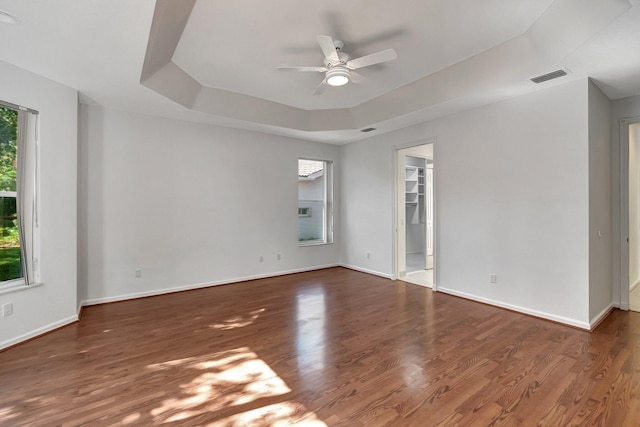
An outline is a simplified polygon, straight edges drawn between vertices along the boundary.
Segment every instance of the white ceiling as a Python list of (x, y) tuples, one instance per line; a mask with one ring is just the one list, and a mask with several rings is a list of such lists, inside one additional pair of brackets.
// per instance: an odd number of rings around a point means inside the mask
[[(547, 8), (553, 0), (450, 0), (446, 1), (404, 0), (327, 0), (302, 3), (298, 0), (263, 1), (239, 0), (228, 2), (197, 0), (174, 54), (173, 61), (201, 84), (257, 97), (307, 110), (348, 108), (419, 79), (522, 34)], [(309, 96), (324, 77), (321, 73), (294, 73), (277, 71), (279, 65), (323, 66), (323, 55), (316, 41), (316, 35), (328, 35), (345, 43), (343, 50), (354, 58), (394, 47), (400, 59), (386, 64), (362, 69), (359, 73), (369, 82), (328, 89), (323, 96)]]
[[(8, 42), (0, 44), (0, 59), (80, 90), (82, 102), (96, 103), (107, 107), (333, 143), (344, 143), (589, 75), (611, 99), (640, 94), (640, 0), (411, 0), (325, 0), (317, 2), (236, 0), (232, 2), (152, 0), (0, 0), (0, 8), (22, 21), (17, 25), (0, 24), (0, 38)], [(366, 82), (328, 89), (322, 96), (310, 95), (322, 78), (322, 74), (277, 72), (277, 65), (322, 65), (322, 54), (314, 39), (319, 33), (345, 41), (344, 51), (355, 57), (393, 47), (398, 53), (398, 60), (360, 70)], [(538, 86), (528, 78), (564, 67), (572, 70), (569, 76)], [(363, 135), (360, 128), (375, 126), (379, 131)]]

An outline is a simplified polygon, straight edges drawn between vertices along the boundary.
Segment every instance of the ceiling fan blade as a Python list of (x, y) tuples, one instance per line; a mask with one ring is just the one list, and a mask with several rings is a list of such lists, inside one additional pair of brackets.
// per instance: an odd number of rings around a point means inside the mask
[(328, 68), (324, 67), (318, 67), (296, 66), (280, 66), (279, 65), (278, 70), (285, 71), (291, 71), (312, 72), (326, 72)]
[(318, 87), (314, 90), (313, 95), (321, 95), (325, 90), (327, 85), (326, 83), (326, 79), (322, 81)]
[(387, 49), (375, 53), (351, 60), (346, 63), (347, 68), (356, 69), (365, 67), (397, 59), (397, 53), (392, 49)]
[(324, 54), (327, 59), (330, 62), (334, 64), (339, 62), (339, 57), (336, 50), (332, 37), (319, 35), (318, 34), (317, 39), (318, 43)]
[(356, 84), (364, 84), (370, 81), (361, 74), (354, 71), (351, 71), (350, 76), (350, 81)]

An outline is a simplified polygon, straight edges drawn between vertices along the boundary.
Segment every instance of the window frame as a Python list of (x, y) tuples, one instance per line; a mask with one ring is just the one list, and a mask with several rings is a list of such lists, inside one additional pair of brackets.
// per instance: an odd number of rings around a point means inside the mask
[[(334, 219), (333, 202), (333, 160), (307, 157), (299, 157), (297, 163), (299, 172), (300, 160), (314, 161), (323, 163), (323, 173), (322, 177), (323, 189), (323, 208), (324, 214), (322, 218), (322, 239), (306, 241), (298, 240), (298, 246), (303, 247), (325, 245), (333, 243), (333, 223)], [(300, 219), (305, 217), (298, 215), (297, 228), (298, 226), (298, 239), (300, 235), (299, 229), (300, 225)], [(298, 184), (297, 196), (297, 202), (300, 203), (300, 193)], [(298, 183), (301, 181), (298, 174)], [(308, 212), (311, 213), (311, 207)]]
[[(39, 265), (40, 251), (40, 229), (38, 221), (40, 215), (39, 190), (40, 192), (39, 167), (39, 145), (40, 141), (39, 134), (39, 111), (0, 100), (0, 107), (11, 109), (20, 113), (21, 111), (30, 113), (36, 115), (33, 153), (34, 157), (33, 176), (34, 187), (33, 202), (34, 203), (33, 212), (34, 216), (31, 233), (31, 261), (33, 265), (33, 280), (29, 284), (25, 279), (23, 270), (21, 273), (22, 277), (0, 281), (0, 294), (23, 290), (42, 285)], [(0, 197), (15, 197), (17, 204), (18, 192), (17, 191), (0, 191)], [(18, 129), (20, 129), (20, 114), (18, 115)], [(23, 254), (21, 250), (21, 261)]]

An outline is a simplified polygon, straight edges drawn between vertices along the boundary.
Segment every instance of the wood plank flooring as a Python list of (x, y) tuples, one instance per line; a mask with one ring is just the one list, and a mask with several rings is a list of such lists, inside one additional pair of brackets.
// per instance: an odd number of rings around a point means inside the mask
[(0, 353), (0, 426), (154, 425), (265, 426), (299, 425), (308, 426), (584, 426), (640, 426), (640, 313), (614, 311), (593, 334), (439, 293), (413, 284), (392, 281), (341, 268), (324, 270), (85, 308), (80, 322)]

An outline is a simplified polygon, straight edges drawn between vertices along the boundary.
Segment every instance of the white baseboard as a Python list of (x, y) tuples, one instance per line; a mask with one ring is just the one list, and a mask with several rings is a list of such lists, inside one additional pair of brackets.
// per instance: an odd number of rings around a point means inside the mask
[(585, 322), (536, 310), (486, 298), (451, 289), (444, 287), (438, 286), (437, 291), (479, 302), (503, 308), (548, 320), (564, 324), (586, 330), (591, 330), (591, 325)]
[(262, 274), (256, 275), (246, 276), (228, 279), (218, 281), (195, 284), (176, 286), (148, 291), (105, 297), (89, 299), (82, 301), (82, 306), (87, 306), (106, 303), (122, 301), (177, 292), (203, 288), (260, 279), (323, 269), (339, 266), (339, 264), (328, 264), (326, 265), (316, 266)]
[(615, 306), (616, 305), (612, 302), (605, 308), (599, 313), (590, 320), (590, 330), (593, 330), (595, 326), (597, 326), (610, 312)]
[(395, 280), (395, 276), (389, 274), (383, 273), (377, 271), (371, 270), (364, 268), (358, 267), (351, 265), (342, 263), (338, 265), (340, 266), (349, 269), (365, 273), (374, 275), (388, 279)]
[(0, 343), (0, 350), (7, 348), (25, 341), (36, 337), (66, 325), (76, 322), (78, 319), (77, 315), (57, 321), (34, 330), (24, 334), (10, 339)]

